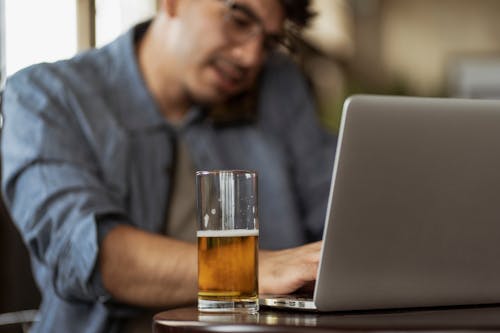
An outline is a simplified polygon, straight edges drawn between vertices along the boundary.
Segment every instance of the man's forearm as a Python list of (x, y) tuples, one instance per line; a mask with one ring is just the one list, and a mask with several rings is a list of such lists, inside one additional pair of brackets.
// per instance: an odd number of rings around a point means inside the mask
[(128, 304), (149, 307), (165, 307), (191, 303), (196, 300), (197, 256), (195, 245), (150, 233), (129, 226), (121, 225), (112, 229), (102, 242), (100, 252), (99, 264), (104, 285), (114, 298)]
[[(105, 288), (118, 300), (133, 305), (149, 307), (163, 307), (176, 306), (195, 302), (197, 290), (197, 252), (196, 245), (149, 233), (129, 226), (122, 225), (112, 229), (102, 242), (100, 254), (100, 268)], [(292, 249), (277, 251), (259, 251), (259, 292), (264, 293), (282, 294), (292, 292), (315, 279), (318, 265), (321, 243), (317, 242)]]

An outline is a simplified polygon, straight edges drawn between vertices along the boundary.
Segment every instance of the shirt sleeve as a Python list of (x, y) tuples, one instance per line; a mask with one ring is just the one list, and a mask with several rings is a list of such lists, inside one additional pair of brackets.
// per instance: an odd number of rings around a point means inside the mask
[(119, 223), (127, 223), (127, 217), (121, 205), (120, 196), (107, 188), (100, 174), (99, 166), (75, 115), (70, 112), (63, 80), (43, 65), (23, 71), (8, 80), (4, 94), (3, 111), (5, 120), (1, 143), (3, 172), (2, 179), (2, 191), (6, 205), (26, 244), (33, 259), (35, 274), (42, 272), (38, 277), (50, 282), (55, 292), (62, 298), (69, 300), (92, 301), (106, 301), (111, 297), (103, 286), (97, 266), (99, 244), (109, 230)]
[(319, 121), (313, 96), (309, 85), (300, 71), (290, 60), (283, 57), (276, 57), (272, 63), (274, 70), (273, 75), (265, 80), (267, 86), (260, 90), (265, 94), (272, 94), (272, 96), (263, 96), (267, 101), (272, 100), (270, 111), (266, 113), (266, 118), (262, 123), (285, 142), (291, 172), (291, 176), (303, 220), (304, 227), (308, 241), (320, 240), (322, 236), (329, 193), (337, 140), (336, 136), (326, 131)]

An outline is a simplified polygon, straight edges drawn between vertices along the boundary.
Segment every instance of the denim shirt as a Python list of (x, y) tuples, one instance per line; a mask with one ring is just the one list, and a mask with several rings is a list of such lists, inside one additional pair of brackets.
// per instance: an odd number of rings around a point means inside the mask
[(182, 134), (197, 169), (249, 169), (258, 171), (259, 182), (260, 247), (270, 249), (286, 248), (321, 239), (335, 148), (335, 138), (325, 133), (319, 126), (308, 87), (297, 68), (284, 56), (272, 56), (264, 67), (260, 83), (256, 122), (234, 126), (217, 126), (197, 108), (192, 109), (180, 131), (168, 125), (147, 88), (138, 67), (135, 51), (135, 28), (105, 47), (83, 53), (71, 59), (51, 64), (39, 64), (23, 70), (8, 79), (4, 96), (3, 110), (5, 121), (1, 144), (3, 173), (2, 191), (6, 205), (30, 252), (35, 279), (42, 293), (39, 321), (33, 326), (33, 332), (118, 332), (123, 318), (135, 314), (137, 309), (117, 303), (103, 286), (97, 264), (100, 242), (109, 230), (118, 224), (126, 224), (159, 234), (164, 228), (170, 184), (169, 170), (173, 165), (173, 139)]

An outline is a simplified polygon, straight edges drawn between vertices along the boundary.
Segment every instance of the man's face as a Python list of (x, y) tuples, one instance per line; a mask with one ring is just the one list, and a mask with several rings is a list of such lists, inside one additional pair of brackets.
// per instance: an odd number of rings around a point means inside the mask
[(209, 103), (220, 102), (247, 89), (253, 85), (260, 70), (267, 54), (265, 43), (269, 36), (281, 35), (284, 18), (284, 13), (279, 0), (236, 0), (229, 2), (222, 0), (181, 0), (178, 8), (176, 32), (169, 47), (174, 49), (177, 65), (175, 70), (185, 93), (196, 102)]

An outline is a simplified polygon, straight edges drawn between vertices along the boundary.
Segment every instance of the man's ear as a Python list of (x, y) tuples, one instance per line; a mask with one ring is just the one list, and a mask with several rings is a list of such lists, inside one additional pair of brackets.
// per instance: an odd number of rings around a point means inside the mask
[(164, 12), (167, 16), (168, 17), (175, 17), (177, 14), (180, 0), (161, 0), (161, 3), (160, 10)]

